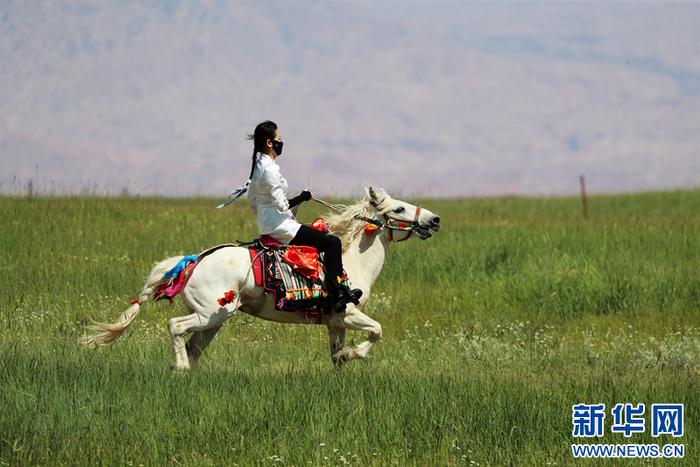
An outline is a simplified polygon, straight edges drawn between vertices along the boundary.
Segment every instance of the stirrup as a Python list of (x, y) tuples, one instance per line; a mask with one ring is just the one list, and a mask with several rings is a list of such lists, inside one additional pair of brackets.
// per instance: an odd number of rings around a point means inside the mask
[(348, 303), (352, 302), (353, 304), (357, 305), (359, 304), (359, 300), (362, 295), (362, 290), (357, 288), (351, 290), (347, 287), (339, 287), (337, 293), (335, 297), (335, 301), (332, 306), (335, 312), (340, 313), (344, 312)]
[(363, 293), (361, 289), (357, 288), (350, 290), (351, 300), (355, 305), (358, 305), (361, 297)]

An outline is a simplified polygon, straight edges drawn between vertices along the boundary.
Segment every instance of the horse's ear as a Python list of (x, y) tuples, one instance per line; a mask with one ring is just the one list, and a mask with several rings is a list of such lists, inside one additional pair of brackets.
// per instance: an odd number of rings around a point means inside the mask
[(367, 197), (372, 201), (376, 199), (376, 194), (373, 187), (371, 186), (365, 186), (365, 192)]
[(367, 186), (365, 189), (370, 202), (375, 207), (383, 201), (386, 196), (386, 192), (382, 189), (377, 187)]
[(369, 201), (371, 205), (376, 207), (378, 203), (378, 197), (375, 189), (371, 186), (366, 186), (365, 188), (366, 194), (369, 199)]

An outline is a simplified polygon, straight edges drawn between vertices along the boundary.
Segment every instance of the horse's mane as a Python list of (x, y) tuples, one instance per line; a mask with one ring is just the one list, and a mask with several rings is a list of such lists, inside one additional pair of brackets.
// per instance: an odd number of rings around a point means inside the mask
[(367, 195), (349, 206), (337, 205), (344, 210), (339, 213), (328, 213), (322, 216), (328, 226), (330, 233), (339, 237), (342, 243), (343, 251), (347, 250), (349, 246), (363, 231), (366, 222), (356, 218), (356, 215), (373, 218), (373, 211), (369, 202), (369, 198)]

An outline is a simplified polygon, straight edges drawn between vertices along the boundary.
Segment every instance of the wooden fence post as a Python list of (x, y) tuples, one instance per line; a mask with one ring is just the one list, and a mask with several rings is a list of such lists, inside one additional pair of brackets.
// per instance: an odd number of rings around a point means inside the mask
[(584, 219), (588, 219), (588, 208), (586, 188), (585, 181), (585, 177), (582, 173), (579, 177), (580, 185), (580, 192), (582, 207), (582, 215)]

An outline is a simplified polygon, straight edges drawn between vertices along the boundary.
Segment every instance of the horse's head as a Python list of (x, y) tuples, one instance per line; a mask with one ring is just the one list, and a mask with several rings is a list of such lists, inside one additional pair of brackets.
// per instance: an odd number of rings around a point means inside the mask
[(437, 232), (440, 227), (440, 217), (428, 210), (403, 201), (394, 199), (385, 192), (382, 188), (369, 186), (366, 190), (367, 199), (374, 210), (377, 218), (384, 226), (388, 239), (394, 241), (402, 241), (407, 239), (414, 233), (423, 240), (432, 237), (431, 230)]

